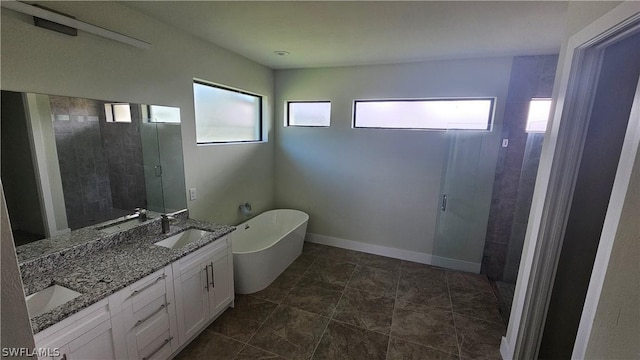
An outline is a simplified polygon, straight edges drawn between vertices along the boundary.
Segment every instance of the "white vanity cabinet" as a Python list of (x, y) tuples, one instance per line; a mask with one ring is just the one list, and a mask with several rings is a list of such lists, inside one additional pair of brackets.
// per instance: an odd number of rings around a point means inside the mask
[(176, 305), (178, 332), (181, 345), (191, 340), (195, 336), (218, 315), (233, 302), (233, 262), (230, 240), (230, 236), (226, 236), (173, 263), (174, 283), (176, 298)]
[(234, 301), (233, 282), (233, 257), (229, 234), (170, 264), (98, 302), (34, 335), (36, 348), (59, 348), (59, 355), (54, 357), (40, 357), (49, 360), (118, 360), (122, 359), (139, 360), (166, 360), (179, 351)]
[(37, 348), (59, 348), (59, 355), (54, 357), (40, 357), (40, 359), (63, 360), (118, 359), (117, 346), (114, 340), (114, 334), (117, 330), (112, 327), (108, 298), (97, 303), (38, 333), (34, 337)]
[(168, 359), (179, 346), (176, 324), (172, 268), (169, 265), (116, 293), (109, 298), (112, 310), (112, 323), (116, 330), (114, 339), (116, 346), (118, 359), (136, 359), (140, 360), (159, 359)]

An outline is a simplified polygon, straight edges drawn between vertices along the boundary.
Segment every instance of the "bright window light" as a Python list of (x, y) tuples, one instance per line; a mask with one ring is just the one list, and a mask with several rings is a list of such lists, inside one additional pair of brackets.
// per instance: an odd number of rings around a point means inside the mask
[(149, 105), (149, 122), (162, 123), (169, 123), (180, 124), (180, 108), (176, 107), (163, 106), (155, 105)]
[(262, 140), (262, 97), (257, 95), (200, 82), (194, 82), (194, 96), (196, 131), (197, 144), (237, 142), (254, 142)]
[(130, 104), (128, 103), (105, 103), (105, 108), (106, 122), (125, 122), (130, 123), (132, 122)]
[(287, 104), (287, 117), (286, 126), (328, 127), (330, 125), (331, 103), (328, 101), (289, 101)]
[(530, 102), (528, 115), (526, 127), (526, 132), (545, 132), (546, 130), (548, 120), (550, 113), (551, 99), (545, 98), (533, 98)]
[(434, 130), (490, 130), (493, 116), (494, 98), (482, 98), (478, 99), (422, 99), (400, 100), (356, 100), (354, 107), (354, 127), (359, 128), (421, 129)]

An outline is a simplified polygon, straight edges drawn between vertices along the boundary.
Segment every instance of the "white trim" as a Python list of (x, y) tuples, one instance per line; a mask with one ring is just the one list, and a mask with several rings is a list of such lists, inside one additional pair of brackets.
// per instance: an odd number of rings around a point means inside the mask
[(78, 20), (68, 16), (63, 15), (41, 8), (24, 3), (20, 1), (2, 1), (2, 7), (18, 12), (47, 20), (56, 23), (80, 30), (91, 34), (143, 49), (151, 48), (151, 44), (145, 41), (138, 39), (119, 33)]
[(501, 345), (502, 358), (536, 358), (552, 287), (565, 225), (567, 210), (570, 206), (588, 121), (590, 104), (593, 96), (595, 74), (599, 71), (600, 58), (595, 50), (591, 56), (585, 57), (586, 50), (594, 50), (605, 41), (616, 36), (640, 18), (640, 2), (624, 2), (570, 38), (562, 53), (565, 57), (554, 88), (553, 120), (549, 124), (541, 159), (525, 241), (508, 329)]
[(305, 241), (325, 245), (333, 246), (345, 249), (358, 251), (410, 261), (425, 264), (431, 264), (431, 255), (427, 254), (377, 245), (373, 244), (369, 244), (361, 242), (323, 235), (310, 233), (306, 233)]
[(326, 245), (378, 255), (409, 261), (425, 264), (443, 267), (450, 269), (470, 272), (479, 273), (481, 265), (480, 263), (475, 263), (459, 260), (435, 256), (428, 254), (367, 243), (312, 233), (307, 233), (305, 241), (319, 244)]
[[(32, 153), (39, 200), (41, 206), (45, 236), (49, 238), (69, 232), (68, 220), (64, 211), (56, 211), (56, 207), (64, 209), (64, 202), (59, 163), (55, 161), (46, 161), (58, 158), (53, 129), (51, 121), (41, 119), (40, 104), (45, 104), (48, 108), (49, 96), (24, 92), (23, 97), (29, 140)], [(51, 124), (49, 129), (43, 124)], [(56, 206), (58, 200), (63, 202)], [(58, 195), (58, 199), (54, 197), (54, 193)], [(48, 113), (52, 113), (49, 108)]]
[(629, 120), (627, 131), (623, 145), (610, 199), (596, 256), (590, 281), (574, 346), (572, 358), (579, 359), (584, 359), (591, 334), (592, 328), (607, 272), (609, 262), (624, 204), (626, 195), (630, 184), (632, 171), (634, 166), (635, 158), (640, 148), (640, 78), (639, 80)]
[(507, 339), (504, 335), (501, 339), (500, 349), (500, 353), (503, 359), (507, 360), (511, 360), (513, 352)]

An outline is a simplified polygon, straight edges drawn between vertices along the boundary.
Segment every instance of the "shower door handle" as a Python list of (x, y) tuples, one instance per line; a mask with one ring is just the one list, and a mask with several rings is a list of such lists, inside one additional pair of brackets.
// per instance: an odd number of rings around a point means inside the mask
[(445, 194), (443, 194), (441, 208), (442, 211), (446, 211), (447, 203), (447, 195)]

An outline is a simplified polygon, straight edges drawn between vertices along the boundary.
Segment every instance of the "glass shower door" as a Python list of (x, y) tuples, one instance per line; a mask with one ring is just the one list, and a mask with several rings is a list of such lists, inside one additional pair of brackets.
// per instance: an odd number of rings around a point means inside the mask
[(439, 212), (435, 231), (432, 261), (433, 265), (448, 268), (479, 273), (480, 269), (490, 206), (495, 159), (491, 165), (491, 156), (486, 156), (488, 143), (487, 134), (479, 133), (451, 132), (448, 159), (445, 165), (440, 197)]

